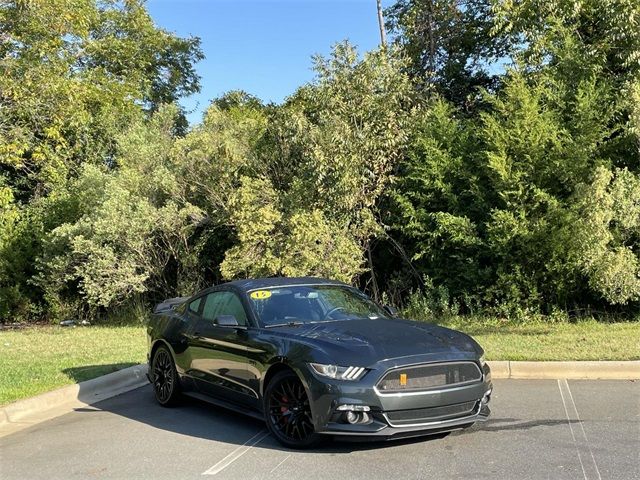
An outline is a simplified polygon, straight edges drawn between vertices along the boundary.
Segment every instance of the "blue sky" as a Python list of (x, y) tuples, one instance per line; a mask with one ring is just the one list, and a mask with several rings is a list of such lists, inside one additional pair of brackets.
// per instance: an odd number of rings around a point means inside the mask
[[(361, 52), (375, 48), (380, 43), (376, 12), (376, 0), (148, 0), (147, 6), (157, 25), (181, 36), (200, 36), (205, 57), (196, 67), (201, 78), (202, 92), (182, 101), (187, 110), (194, 110), (188, 116), (191, 123), (200, 121), (202, 113), (212, 99), (229, 90), (242, 89), (268, 102), (281, 102), (299, 86), (313, 78), (311, 55), (318, 53), (327, 55), (334, 43), (346, 39), (358, 46)], [(385, 7), (393, 2), (383, 1)]]

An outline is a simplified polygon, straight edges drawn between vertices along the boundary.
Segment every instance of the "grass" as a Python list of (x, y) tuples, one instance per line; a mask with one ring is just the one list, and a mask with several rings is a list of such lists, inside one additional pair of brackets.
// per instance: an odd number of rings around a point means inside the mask
[(436, 322), (447, 327), (457, 329), (469, 334), (483, 346), (488, 360), (518, 360), (547, 361), (556, 360), (565, 361), (576, 360), (580, 361), (595, 360), (640, 360), (640, 322), (627, 322), (605, 323), (591, 319), (572, 322), (546, 322), (541, 320), (521, 323), (511, 323), (489, 318), (458, 317)]
[[(145, 361), (146, 341), (143, 326), (121, 325), (123, 326), (60, 327), (56, 326), (32, 327), (16, 330), (0, 330), (0, 405), (70, 384), (89, 379)], [(507, 322), (485, 317), (452, 317), (436, 323), (463, 331), (473, 336), (484, 347), (488, 360), (640, 360), (640, 322), (626, 322), (606, 323), (593, 320), (551, 322), (539, 320), (521, 323)]]
[(144, 328), (140, 326), (104, 326), (76, 327), (45, 326), (11, 330), (0, 330), (0, 405), (109, 373), (145, 361), (147, 345)]

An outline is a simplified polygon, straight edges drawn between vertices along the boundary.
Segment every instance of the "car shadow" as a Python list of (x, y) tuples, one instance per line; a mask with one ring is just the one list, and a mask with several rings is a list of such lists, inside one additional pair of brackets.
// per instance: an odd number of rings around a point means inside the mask
[[(75, 412), (82, 414), (101, 414), (106, 412), (130, 419), (167, 432), (240, 446), (244, 445), (262, 432), (266, 433), (266, 426), (262, 421), (189, 397), (183, 397), (177, 406), (170, 408), (162, 407), (156, 403), (151, 387), (146, 386), (86, 407), (74, 408)], [(403, 445), (436, 441), (448, 435), (440, 434), (438, 435), (418, 437), (389, 441), (372, 441), (356, 442), (342, 441), (334, 442), (328, 441), (323, 443), (317, 448), (304, 451), (328, 454), (337, 454), (376, 449), (381, 449)], [(252, 447), (287, 452), (293, 451), (281, 445), (270, 434)]]
[(527, 421), (521, 421), (520, 419), (510, 418), (496, 418), (494, 419), (489, 419), (485, 424), (480, 427), (483, 431), (493, 432), (527, 430), (538, 427), (552, 426), (572, 424), (578, 424), (583, 423), (578, 420), (556, 419), (546, 419)]
[(77, 383), (88, 380), (136, 365), (136, 363), (130, 362), (125, 363), (119, 363), (96, 365), (88, 365), (63, 369), (62, 372)]

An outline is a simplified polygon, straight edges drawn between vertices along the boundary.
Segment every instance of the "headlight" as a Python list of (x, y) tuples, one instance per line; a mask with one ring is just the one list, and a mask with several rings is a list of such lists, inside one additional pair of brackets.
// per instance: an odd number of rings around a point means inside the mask
[(486, 364), (485, 356), (484, 354), (479, 358), (479, 362), (482, 367)]
[(334, 379), (347, 380), (355, 381), (361, 378), (366, 371), (366, 369), (362, 367), (355, 367), (351, 366), (347, 367), (332, 365), (326, 365), (314, 363), (309, 363), (310, 367), (318, 374), (322, 376)]

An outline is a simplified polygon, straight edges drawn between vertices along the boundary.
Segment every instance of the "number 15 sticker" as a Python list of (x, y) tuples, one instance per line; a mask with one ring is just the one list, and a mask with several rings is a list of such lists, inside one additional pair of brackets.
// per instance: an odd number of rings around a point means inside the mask
[(271, 292), (267, 290), (259, 290), (257, 291), (251, 292), (250, 297), (253, 299), (260, 300), (269, 298), (271, 296)]

